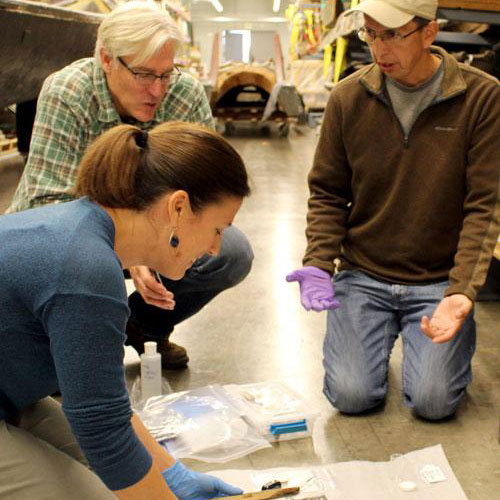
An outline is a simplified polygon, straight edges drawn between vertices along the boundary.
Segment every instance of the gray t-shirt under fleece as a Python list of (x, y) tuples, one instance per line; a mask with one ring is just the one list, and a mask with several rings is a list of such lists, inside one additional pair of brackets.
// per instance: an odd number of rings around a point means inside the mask
[(392, 104), (393, 109), (401, 124), (405, 137), (408, 137), (410, 131), (421, 112), (424, 110), (440, 97), (441, 87), (444, 72), (442, 62), (431, 77), (420, 85), (412, 87), (406, 86), (388, 77), (385, 78), (386, 87)]

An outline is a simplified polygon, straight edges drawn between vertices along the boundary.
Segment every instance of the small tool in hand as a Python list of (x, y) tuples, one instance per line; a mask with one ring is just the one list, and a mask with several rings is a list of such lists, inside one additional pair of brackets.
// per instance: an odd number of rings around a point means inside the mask
[(294, 494), (299, 493), (301, 487), (289, 487), (287, 488), (273, 488), (261, 491), (254, 492), (244, 493), (240, 495), (221, 497), (213, 500), (269, 500), (282, 497), (286, 495), (290, 495)]

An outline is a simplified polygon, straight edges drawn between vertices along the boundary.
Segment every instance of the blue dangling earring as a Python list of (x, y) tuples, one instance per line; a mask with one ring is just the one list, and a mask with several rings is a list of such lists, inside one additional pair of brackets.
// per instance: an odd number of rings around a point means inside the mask
[(180, 242), (178, 237), (175, 234), (173, 229), (172, 232), (170, 236), (169, 243), (171, 247), (176, 248), (178, 247)]

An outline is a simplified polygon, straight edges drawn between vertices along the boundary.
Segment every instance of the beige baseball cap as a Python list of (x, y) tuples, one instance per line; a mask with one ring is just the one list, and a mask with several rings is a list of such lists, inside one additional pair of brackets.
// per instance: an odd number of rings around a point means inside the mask
[(396, 28), (404, 25), (411, 21), (414, 17), (419, 17), (431, 20), (435, 19), (437, 8), (437, 0), (362, 0), (359, 5), (345, 12), (344, 15), (349, 15), (355, 12), (361, 12), (372, 18), (379, 23), (389, 28)]

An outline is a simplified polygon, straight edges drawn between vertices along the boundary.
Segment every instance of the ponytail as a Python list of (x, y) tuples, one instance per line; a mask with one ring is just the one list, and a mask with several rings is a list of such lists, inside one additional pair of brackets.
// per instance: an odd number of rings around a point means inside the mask
[(76, 196), (87, 196), (93, 201), (110, 208), (122, 208), (143, 211), (166, 193), (182, 189), (188, 193), (193, 211), (199, 210), (211, 203), (216, 203), (226, 196), (240, 198), (250, 195), (247, 173), (242, 159), (233, 147), (219, 134), (197, 124), (178, 122), (166, 122), (156, 127), (148, 133), (133, 125), (119, 125), (102, 134), (87, 150), (82, 160), (76, 186)]
[(76, 186), (76, 196), (87, 196), (92, 200), (98, 203), (111, 208), (119, 208), (123, 207), (136, 208), (135, 196), (137, 172), (146, 153), (147, 143), (144, 139), (144, 133), (137, 127), (130, 125), (122, 125), (115, 127), (99, 137), (87, 150), (81, 162), (79, 174)]

